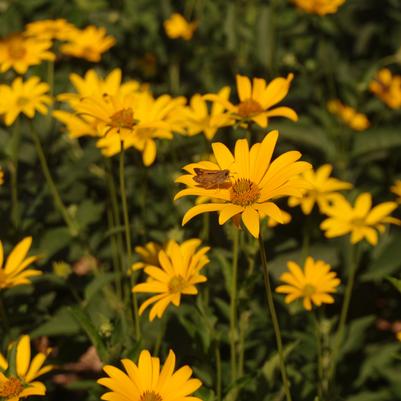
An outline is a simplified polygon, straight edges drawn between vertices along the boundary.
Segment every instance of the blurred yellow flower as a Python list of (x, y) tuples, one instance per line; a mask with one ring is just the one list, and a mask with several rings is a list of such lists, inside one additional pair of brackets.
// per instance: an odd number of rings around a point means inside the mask
[(68, 39), (71, 34), (75, 33), (76, 27), (64, 19), (61, 18), (57, 19), (50, 19), (40, 20), (29, 23), (26, 25), (24, 35), (31, 37), (33, 37), (52, 40), (55, 39), (63, 41)]
[(0, 186), (3, 185), (4, 181), (4, 172), (1, 166), (0, 169)]
[[(185, 124), (188, 136), (193, 136), (202, 132), (209, 141), (211, 141), (219, 128), (231, 125), (236, 121), (228, 114), (224, 112), (224, 107), (221, 102), (215, 101), (212, 104), (210, 112), (209, 112), (206, 100), (200, 94), (196, 94), (190, 99), (190, 104), (184, 111), (183, 117), (185, 120)], [(224, 87), (218, 92), (217, 96), (221, 97), (223, 100), (227, 101), (230, 93), (230, 87)]]
[(378, 97), (388, 106), (393, 109), (397, 109), (401, 108), (401, 75), (393, 75), (388, 68), (383, 68), (377, 72), (376, 76), (374, 80), (370, 82), (369, 89)]
[(290, 197), (288, 203), (290, 207), (301, 206), (302, 211), (305, 215), (309, 215), (313, 209), (316, 202), (321, 213), (323, 213), (325, 207), (338, 195), (338, 191), (344, 190), (352, 188), (352, 184), (330, 177), (333, 167), (329, 164), (321, 165), (315, 172), (313, 169), (305, 171), (301, 176), (307, 182), (307, 189), (302, 197)]
[[(183, 218), (183, 225), (200, 213), (219, 211), (219, 224), (223, 224), (233, 217), (238, 227), (241, 218), (245, 226), (254, 237), (259, 238), (260, 219), (269, 216), (278, 222), (282, 222), (281, 211), (271, 200), (286, 196), (301, 196), (306, 182), (299, 178), (299, 174), (311, 167), (309, 163), (297, 160), (302, 156), (300, 152), (294, 151), (286, 152), (271, 162), (271, 158), (278, 138), (278, 131), (273, 131), (266, 135), (262, 142), (255, 144), (249, 149), (248, 141), (244, 139), (236, 140), (234, 155), (223, 143), (213, 143), (212, 146), (217, 162), (204, 161), (193, 163), (182, 168), (190, 174), (180, 176), (175, 182), (184, 183), (187, 187), (176, 194), (175, 199), (190, 195), (208, 197), (211, 202), (196, 205), (187, 211)], [(224, 182), (210, 185), (203, 185), (198, 183), (196, 169), (204, 169), (219, 173), (225, 178)]]
[(33, 269), (28, 269), (26, 268), (40, 258), (37, 256), (26, 257), (31, 246), (32, 241), (32, 237), (26, 237), (16, 245), (8, 257), (4, 266), (3, 267), (4, 259), (4, 251), (2, 242), (0, 240), (0, 290), (6, 288), (13, 287), (25, 284), (31, 284), (30, 277), (41, 275), (41, 271)]
[[(43, 366), (44, 362), (51, 351), (50, 347), (44, 353), (40, 352), (31, 360), (31, 352), (30, 339), (27, 334), (21, 337), (16, 345), (15, 361), (7, 361), (5, 357), (0, 353), (0, 399), (7, 401), (17, 401), (23, 398), (31, 396), (42, 396), (46, 394), (46, 386), (41, 382), (34, 380), (55, 368), (51, 365)], [(16, 371), (12, 372), (11, 370), (14, 365)]]
[(190, 40), (192, 37), (195, 30), (197, 26), (196, 22), (189, 23), (180, 13), (175, 13), (170, 16), (171, 17), (164, 22), (164, 28), (166, 33), (169, 38), (176, 39), (181, 37), (185, 40)]
[(397, 201), (397, 202), (401, 203), (401, 180), (396, 180), (394, 183), (394, 185), (390, 187), (391, 192), (398, 196)]
[(284, 301), (288, 304), (299, 298), (303, 298), (303, 305), (306, 310), (310, 311), (313, 304), (320, 307), (323, 303), (334, 304), (334, 298), (330, 294), (335, 292), (341, 281), (336, 277), (336, 273), (331, 271), (331, 266), (322, 260), (315, 260), (310, 256), (306, 258), (303, 270), (294, 261), (289, 261), (287, 264), (289, 271), (284, 273), (280, 276), (280, 280), (287, 283), (276, 288), (276, 292), (287, 294)]
[(357, 197), (354, 207), (340, 194), (333, 200), (332, 204), (325, 207), (324, 212), (329, 217), (321, 223), (320, 228), (325, 231), (325, 237), (330, 238), (351, 234), (351, 243), (354, 244), (365, 238), (373, 246), (377, 244), (378, 240), (377, 230), (382, 234), (385, 230), (385, 225), (390, 223), (400, 225), (401, 221), (393, 217), (389, 216), (398, 206), (396, 202), (384, 202), (372, 208), (372, 198), (370, 193), (362, 193)]
[(308, 13), (317, 14), (321, 16), (328, 14), (332, 14), (337, 12), (338, 8), (346, 1), (344, 0), (292, 0), (295, 5), (299, 8)]
[(109, 50), (116, 42), (115, 38), (112, 36), (108, 36), (104, 27), (97, 28), (96, 26), (91, 25), (83, 29), (76, 29), (70, 34), (66, 43), (60, 46), (60, 51), (65, 54), (71, 56), (85, 59), (92, 62), (99, 62), (103, 53)]
[(4, 117), (4, 121), (7, 126), (12, 125), (20, 113), (24, 113), (27, 117), (32, 118), (34, 117), (36, 111), (42, 114), (46, 114), (48, 110), (47, 106), (52, 103), (51, 97), (46, 94), (49, 90), (49, 84), (40, 81), (39, 77), (33, 76), (24, 82), (21, 77), (15, 78), (11, 85), (0, 85), (0, 112)]
[(166, 250), (160, 250), (158, 254), (159, 266), (147, 265), (144, 270), (150, 279), (144, 283), (138, 284), (133, 288), (133, 292), (138, 293), (155, 293), (157, 294), (148, 299), (140, 306), (139, 312), (140, 316), (149, 305), (154, 304), (149, 315), (150, 322), (156, 317), (161, 318), (168, 305), (172, 303), (176, 306), (180, 306), (181, 296), (183, 294), (196, 295), (198, 292), (195, 285), (208, 280), (205, 276), (200, 274), (201, 270), (210, 260), (205, 256), (210, 247), (203, 247), (197, 251), (200, 241), (195, 240), (190, 243), (187, 242), (180, 245), (172, 240)]
[(401, 331), (399, 332), (397, 332), (396, 335), (397, 340), (401, 342)]
[(357, 112), (354, 108), (345, 105), (338, 100), (332, 100), (328, 102), (327, 107), (330, 112), (338, 117), (344, 124), (348, 126), (352, 129), (356, 131), (363, 131), (367, 129), (370, 124), (368, 118), (364, 114)]
[(30, 66), (39, 64), (45, 60), (54, 60), (56, 55), (49, 51), (53, 43), (49, 40), (25, 37), (21, 34), (14, 34), (1, 39), (0, 40), (0, 72), (5, 72), (12, 68), (19, 74), (25, 74)]
[(267, 84), (265, 80), (261, 78), (253, 78), (253, 85), (247, 76), (236, 75), (238, 97), (241, 103), (235, 105), (217, 94), (208, 94), (203, 97), (207, 100), (210, 100), (221, 103), (232, 115), (236, 119), (245, 123), (252, 121), (263, 128), (267, 127), (269, 117), (285, 117), (294, 121), (298, 121), (298, 116), (294, 110), (288, 107), (282, 107), (270, 108), (282, 100), (288, 93), (290, 84), (293, 78), (293, 74), (289, 74), (286, 78), (279, 77)]
[(192, 378), (192, 369), (186, 365), (174, 372), (176, 362), (176, 358), (174, 353), (171, 349), (164, 365), (160, 370), (160, 360), (156, 357), (152, 357), (148, 350), (142, 350), (139, 356), (139, 360), (137, 365), (129, 359), (124, 359), (121, 361), (124, 367), (125, 372), (111, 365), (106, 365), (103, 369), (108, 376), (100, 379), (97, 382), (111, 390), (100, 397), (104, 400), (126, 401), (202, 401), (198, 398), (190, 395), (202, 385), (200, 380)]

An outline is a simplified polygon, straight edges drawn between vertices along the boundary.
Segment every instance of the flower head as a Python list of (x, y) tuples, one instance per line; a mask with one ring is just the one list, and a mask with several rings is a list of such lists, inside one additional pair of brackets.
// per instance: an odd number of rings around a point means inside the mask
[(200, 244), (200, 240), (189, 240), (180, 245), (171, 240), (165, 250), (160, 250), (158, 256), (158, 265), (155, 266), (146, 264), (144, 271), (149, 276), (149, 280), (145, 283), (138, 284), (133, 288), (133, 292), (157, 293), (140, 305), (139, 314), (142, 314), (147, 307), (154, 303), (149, 316), (151, 322), (156, 316), (160, 319), (168, 305), (172, 303), (176, 306), (180, 306), (181, 296), (183, 294), (194, 295), (198, 292), (195, 285), (207, 280), (205, 276), (200, 274), (201, 270), (210, 260), (205, 256), (210, 247), (204, 247), (198, 250), (197, 249)]
[(181, 37), (185, 40), (190, 40), (192, 37), (195, 30), (197, 26), (196, 22), (189, 23), (180, 13), (175, 13), (170, 16), (171, 17), (164, 22), (164, 28), (166, 33), (169, 38), (176, 39)]
[(301, 205), (302, 212), (306, 215), (309, 215), (313, 209), (316, 202), (322, 214), (324, 209), (338, 194), (338, 191), (344, 190), (352, 188), (352, 184), (330, 177), (332, 171), (332, 167), (330, 164), (326, 164), (319, 167), (316, 171), (308, 170), (302, 173), (302, 178), (307, 182), (307, 189), (302, 197), (290, 197), (288, 202), (290, 207)]
[(328, 14), (332, 14), (337, 12), (338, 8), (346, 1), (344, 0), (293, 0), (294, 4), (299, 8), (308, 13), (317, 14), (321, 16)]
[(349, 106), (344, 105), (343, 103), (338, 100), (331, 100), (327, 106), (329, 111), (333, 114), (337, 116), (344, 124), (348, 126), (352, 129), (356, 131), (363, 131), (367, 129), (370, 125), (369, 121), (365, 115), (356, 111), (355, 109)]
[(4, 121), (7, 126), (11, 126), (21, 112), (30, 118), (33, 118), (36, 111), (42, 114), (47, 114), (47, 106), (52, 102), (51, 98), (46, 94), (49, 90), (48, 84), (40, 81), (39, 77), (33, 76), (24, 82), (21, 77), (15, 78), (11, 85), (0, 85), (0, 114), (4, 115)]
[(114, 45), (116, 41), (113, 36), (108, 36), (104, 27), (97, 28), (96, 26), (91, 25), (83, 29), (75, 29), (69, 36), (67, 42), (60, 47), (61, 52), (67, 55), (79, 58), (82, 58), (92, 62), (100, 62), (102, 54), (110, 49)]
[(64, 19), (60, 18), (58, 19), (48, 19), (35, 21), (27, 24), (24, 34), (29, 37), (52, 40), (55, 39), (63, 41), (68, 39), (71, 34), (75, 33), (77, 28), (72, 24)]
[(377, 72), (376, 76), (374, 80), (370, 82), (369, 88), (371, 92), (372, 92), (391, 108), (393, 109), (397, 109), (401, 108), (401, 75), (393, 75), (389, 69), (383, 68)]
[(208, 94), (204, 96), (205, 99), (220, 102), (231, 114), (233, 118), (245, 123), (254, 122), (263, 128), (267, 127), (269, 118), (279, 116), (288, 118), (294, 121), (298, 121), (298, 116), (294, 110), (288, 107), (281, 107), (271, 108), (281, 101), (287, 95), (290, 84), (293, 78), (293, 74), (289, 74), (286, 78), (279, 77), (267, 84), (265, 80), (261, 78), (253, 78), (253, 84), (247, 76), (236, 75), (238, 97), (240, 101), (238, 104), (233, 104), (220, 95), (212, 94)]
[(398, 196), (397, 201), (399, 203), (401, 203), (401, 180), (397, 180), (393, 183), (395, 184), (390, 188), (391, 192)]
[(2, 168), (0, 166), (0, 186), (4, 184), (4, 172)]
[(287, 283), (276, 288), (276, 292), (287, 294), (284, 301), (288, 304), (299, 298), (303, 298), (303, 305), (306, 310), (312, 310), (312, 304), (320, 306), (324, 303), (333, 303), (334, 299), (330, 294), (335, 292), (341, 281), (336, 277), (336, 273), (330, 270), (330, 265), (321, 260), (315, 260), (311, 257), (307, 257), (303, 270), (294, 261), (289, 261), (287, 264), (289, 271), (281, 275), (280, 280)]
[(385, 229), (385, 225), (390, 223), (400, 225), (401, 221), (393, 217), (389, 216), (398, 206), (396, 202), (384, 202), (372, 208), (372, 198), (370, 193), (362, 193), (357, 198), (353, 207), (340, 193), (333, 201), (332, 204), (325, 207), (324, 213), (329, 217), (321, 223), (320, 228), (325, 230), (325, 236), (329, 238), (341, 236), (351, 233), (351, 243), (354, 244), (365, 238), (372, 245), (376, 245), (378, 241), (378, 232), (383, 233)]
[[(211, 141), (219, 128), (231, 125), (234, 123), (234, 119), (229, 114), (224, 111), (224, 107), (221, 102), (215, 100), (212, 104), (210, 112), (209, 112), (206, 100), (200, 94), (195, 94), (190, 101), (190, 105), (185, 110), (183, 117), (184, 117), (188, 135), (193, 136), (203, 132), (206, 138)], [(218, 92), (217, 96), (221, 97), (225, 101), (227, 101), (230, 93), (230, 87), (224, 87)]]
[(2, 242), (0, 240), (0, 290), (6, 288), (13, 287), (25, 284), (30, 284), (30, 277), (41, 275), (41, 271), (33, 269), (27, 269), (29, 265), (38, 260), (38, 256), (27, 257), (32, 241), (32, 237), (26, 237), (16, 245), (8, 257), (4, 266), (3, 267), (4, 259), (4, 251)]
[[(31, 360), (31, 352), (30, 339), (27, 334), (21, 337), (16, 345), (16, 352), (14, 355), (15, 361), (8, 361), (0, 352), (0, 399), (7, 401), (17, 401), (21, 398), (38, 395), (43, 396), (46, 392), (46, 388), (44, 384), (35, 380), (40, 376), (52, 370), (52, 365), (43, 366), (44, 362), (51, 351), (50, 347), (44, 353), (40, 352)], [(13, 366), (15, 366), (15, 371), (11, 371)]]
[(50, 40), (25, 37), (21, 34), (14, 34), (0, 40), (0, 72), (5, 72), (12, 68), (19, 74), (25, 74), (30, 66), (39, 64), (45, 60), (54, 60), (56, 55), (49, 51), (53, 43)]
[[(179, 177), (176, 181), (184, 184), (188, 187), (180, 191), (175, 197), (175, 200), (187, 195), (204, 196), (210, 199), (210, 203), (199, 204), (187, 211), (183, 218), (183, 225), (198, 214), (214, 211), (219, 211), (219, 224), (223, 224), (233, 217), (237, 223), (241, 219), (245, 226), (254, 237), (259, 237), (260, 219), (268, 216), (279, 222), (283, 222), (280, 210), (272, 200), (286, 196), (301, 196), (305, 187), (305, 181), (299, 178), (299, 174), (311, 167), (309, 163), (299, 160), (301, 153), (296, 151), (287, 152), (272, 161), (272, 156), (278, 137), (278, 131), (273, 131), (266, 135), (262, 142), (253, 145), (250, 150), (247, 140), (241, 139), (236, 142), (234, 154), (222, 143), (213, 143), (212, 147), (217, 163), (206, 161), (190, 164), (184, 167), (188, 174)], [(198, 182), (196, 169), (212, 171), (212, 180), (208, 186)], [(219, 173), (218, 178), (223, 177), (224, 181), (213, 184), (214, 174)]]
[(123, 401), (189, 401), (202, 401), (198, 398), (190, 395), (202, 385), (200, 380), (191, 377), (192, 373), (192, 369), (186, 365), (174, 372), (176, 360), (174, 352), (170, 350), (164, 366), (160, 369), (160, 360), (156, 357), (152, 357), (148, 350), (144, 350), (140, 353), (138, 365), (128, 359), (124, 359), (121, 361), (124, 367), (125, 372), (111, 365), (106, 365), (103, 369), (108, 376), (98, 380), (98, 383), (108, 388), (110, 391), (105, 394), (100, 398), (104, 400)]

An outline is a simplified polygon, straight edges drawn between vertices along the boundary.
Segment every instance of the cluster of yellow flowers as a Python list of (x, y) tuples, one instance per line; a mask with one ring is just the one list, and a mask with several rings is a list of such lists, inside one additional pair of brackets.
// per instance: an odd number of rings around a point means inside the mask
[(362, 131), (366, 130), (369, 126), (369, 121), (365, 115), (356, 111), (355, 109), (350, 106), (345, 105), (338, 100), (330, 100), (327, 106), (329, 111), (333, 114), (337, 116), (342, 122), (351, 128), (356, 131)]
[(327, 14), (331, 14), (336, 13), (338, 9), (341, 5), (345, 3), (345, 0), (293, 0), (293, 3), (299, 8), (308, 13), (315, 14), (322, 16)]
[(392, 109), (401, 109), (401, 75), (393, 75), (388, 68), (383, 68), (377, 72), (375, 79), (371, 82), (369, 87), (371, 91), (381, 99), (385, 103)]

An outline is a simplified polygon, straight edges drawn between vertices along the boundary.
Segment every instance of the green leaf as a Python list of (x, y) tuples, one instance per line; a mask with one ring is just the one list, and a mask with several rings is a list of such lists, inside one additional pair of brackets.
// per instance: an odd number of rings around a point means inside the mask
[(93, 297), (99, 293), (102, 288), (111, 282), (115, 279), (115, 274), (113, 273), (103, 273), (103, 274), (95, 277), (85, 289), (84, 296), (86, 302), (89, 303)]
[(394, 151), (396, 147), (401, 147), (401, 136), (399, 132), (399, 128), (395, 127), (388, 127), (384, 128), (376, 128), (368, 130), (359, 135), (355, 137), (354, 148), (351, 157), (354, 158), (358, 158), (364, 155), (371, 153), (376, 153), (385, 150)]
[(387, 280), (392, 283), (397, 290), (401, 293), (401, 280), (399, 279), (394, 278), (390, 277), (388, 277)]
[(341, 356), (343, 356), (350, 352), (356, 351), (361, 347), (363, 347), (367, 332), (367, 330), (375, 320), (377, 318), (373, 315), (370, 315), (354, 320), (349, 324), (349, 328), (347, 333), (346, 340), (340, 352)]

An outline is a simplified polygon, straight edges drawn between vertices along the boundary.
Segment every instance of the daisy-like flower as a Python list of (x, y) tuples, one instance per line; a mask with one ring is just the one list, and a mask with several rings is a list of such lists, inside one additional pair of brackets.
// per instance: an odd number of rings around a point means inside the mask
[(289, 261), (287, 264), (289, 271), (282, 274), (280, 280), (287, 283), (276, 288), (276, 292), (287, 294), (284, 301), (288, 304), (299, 298), (303, 298), (303, 305), (305, 309), (310, 311), (313, 305), (320, 306), (324, 303), (334, 303), (334, 299), (331, 294), (335, 292), (341, 281), (336, 277), (336, 273), (332, 271), (330, 265), (321, 260), (315, 260), (309, 256), (306, 260), (303, 270), (294, 261)]
[(336, 13), (338, 9), (346, 0), (293, 0), (293, 3), (299, 8), (308, 13), (315, 14), (322, 16), (327, 14), (331, 14)]
[(0, 186), (4, 184), (4, 172), (2, 168), (0, 166)]
[(384, 202), (372, 208), (372, 198), (370, 193), (362, 193), (357, 198), (353, 207), (340, 193), (333, 201), (332, 204), (325, 207), (324, 213), (329, 217), (321, 223), (320, 228), (325, 231), (325, 237), (330, 238), (351, 234), (351, 243), (354, 244), (365, 238), (373, 246), (377, 244), (378, 240), (378, 232), (383, 233), (385, 230), (385, 225), (390, 223), (400, 225), (401, 221), (389, 215), (399, 206), (396, 202)]
[(181, 38), (188, 41), (192, 38), (193, 34), (197, 27), (197, 23), (195, 22), (189, 23), (180, 13), (175, 13), (170, 16), (171, 17), (164, 22), (164, 28), (166, 33), (168, 37), (174, 39)]
[(26, 257), (32, 244), (32, 237), (26, 237), (16, 245), (8, 257), (4, 266), (3, 267), (4, 257), (4, 251), (2, 242), (0, 240), (0, 290), (5, 288), (14, 287), (19, 285), (30, 284), (30, 277), (41, 275), (41, 271), (33, 269), (28, 269), (28, 266), (38, 260), (39, 256), (34, 256)]
[(24, 34), (26, 36), (52, 40), (56, 39), (62, 41), (67, 40), (71, 34), (75, 33), (77, 28), (72, 24), (64, 19), (60, 18), (58, 19), (48, 19), (35, 21), (27, 24)]
[(401, 203), (401, 180), (396, 180), (394, 183), (394, 185), (390, 187), (391, 192), (398, 196), (397, 201), (399, 203)]
[(11, 126), (21, 112), (32, 119), (37, 111), (42, 114), (46, 114), (48, 110), (47, 106), (52, 102), (51, 97), (47, 95), (49, 88), (49, 84), (40, 81), (39, 77), (33, 76), (24, 82), (21, 77), (15, 78), (11, 85), (0, 85), (0, 112), (4, 117), (4, 121), (7, 126)]
[(345, 190), (352, 188), (352, 184), (330, 177), (333, 168), (329, 163), (321, 166), (315, 171), (312, 169), (302, 173), (302, 178), (307, 182), (307, 189), (302, 197), (290, 197), (288, 202), (289, 206), (294, 207), (300, 205), (303, 213), (309, 216), (316, 202), (321, 213), (323, 213), (325, 207), (331, 203), (334, 198), (338, 196), (338, 191)]
[[(209, 112), (206, 100), (200, 94), (195, 94), (190, 101), (190, 105), (185, 110), (184, 116), (188, 136), (193, 136), (203, 132), (207, 140), (211, 141), (219, 128), (231, 125), (234, 123), (234, 119), (228, 114), (224, 112), (225, 109), (221, 102), (216, 101), (212, 103), (210, 114)], [(227, 101), (230, 93), (230, 87), (224, 87), (218, 92), (217, 96), (221, 97), (225, 101)]]
[(348, 126), (352, 129), (356, 131), (363, 131), (367, 129), (370, 124), (368, 118), (363, 114), (358, 112), (353, 108), (344, 104), (338, 100), (332, 100), (328, 102), (327, 108), (330, 112), (338, 117), (344, 124)]
[(148, 281), (144, 283), (138, 284), (133, 288), (133, 292), (140, 293), (154, 293), (158, 294), (148, 298), (140, 307), (139, 312), (140, 316), (149, 305), (154, 304), (150, 311), (149, 318), (151, 322), (156, 317), (161, 318), (169, 304), (172, 303), (176, 306), (180, 306), (181, 296), (182, 294), (194, 295), (198, 293), (195, 285), (207, 281), (206, 277), (200, 274), (201, 270), (210, 260), (205, 256), (210, 247), (203, 247), (197, 250), (200, 243), (195, 240), (195, 242), (179, 245), (175, 241), (171, 241), (166, 251), (160, 250), (158, 256), (159, 262), (157, 266), (147, 265), (144, 270), (149, 277)]
[[(234, 154), (222, 143), (213, 143), (212, 147), (217, 163), (206, 161), (189, 164), (183, 168), (188, 174), (179, 177), (176, 181), (184, 184), (188, 187), (180, 191), (175, 197), (175, 200), (187, 195), (204, 196), (210, 199), (210, 203), (198, 204), (187, 211), (183, 218), (183, 225), (198, 214), (215, 211), (219, 212), (219, 224), (223, 224), (231, 218), (239, 225), (240, 218), (245, 226), (255, 238), (259, 238), (260, 219), (268, 216), (279, 222), (283, 222), (280, 210), (272, 200), (286, 196), (302, 196), (305, 186), (305, 181), (299, 177), (299, 174), (310, 168), (310, 164), (299, 160), (301, 153), (297, 151), (286, 152), (272, 161), (272, 156), (278, 137), (278, 131), (273, 131), (266, 135), (262, 142), (253, 145), (250, 150), (247, 140), (241, 139), (236, 142)], [(215, 171), (227, 178), (225, 182), (214, 185), (202, 185), (195, 181), (197, 174), (195, 170), (199, 168)]]
[(121, 361), (124, 367), (125, 372), (111, 365), (106, 365), (103, 369), (108, 376), (98, 380), (98, 383), (107, 387), (110, 391), (101, 396), (101, 400), (126, 401), (202, 401), (198, 398), (190, 395), (202, 385), (200, 380), (192, 378), (192, 369), (186, 365), (174, 372), (176, 361), (174, 352), (170, 350), (164, 365), (160, 370), (160, 360), (156, 357), (152, 357), (148, 350), (143, 350), (140, 354), (138, 364), (128, 359), (124, 359)]
[(389, 107), (393, 109), (397, 109), (401, 108), (401, 75), (393, 75), (391, 71), (387, 68), (383, 68), (377, 72), (375, 79), (370, 83), (369, 87), (370, 91), (374, 93), (378, 97)]
[(16, 345), (16, 352), (14, 355), (15, 361), (8, 361), (0, 352), (0, 399), (7, 401), (17, 401), (23, 398), (31, 396), (42, 396), (46, 394), (46, 388), (43, 383), (35, 380), (40, 376), (54, 369), (52, 365), (43, 366), (44, 362), (51, 351), (50, 347), (44, 353), (40, 352), (31, 360), (31, 352), (30, 339), (27, 334), (21, 337)]
[(60, 47), (61, 53), (78, 58), (82, 58), (92, 62), (99, 62), (103, 53), (109, 50), (116, 42), (115, 37), (107, 35), (105, 28), (102, 27), (98, 28), (95, 26), (91, 25), (83, 29), (75, 29), (72, 34), (69, 34), (68, 41)]
[(208, 94), (204, 96), (205, 99), (220, 102), (231, 114), (233, 118), (245, 123), (252, 121), (263, 128), (267, 127), (269, 117), (285, 117), (294, 121), (298, 121), (298, 116), (294, 110), (288, 107), (279, 107), (271, 108), (285, 98), (288, 92), (291, 82), (293, 78), (293, 74), (289, 74), (286, 78), (279, 77), (267, 84), (265, 80), (261, 78), (253, 78), (253, 84), (247, 76), (236, 75), (237, 90), (240, 103), (234, 104), (216, 94)]
[(19, 74), (25, 74), (30, 66), (39, 64), (45, 60), (55, 60), (55, 55), (49, 51), (52, 45), (52, 41), (48, 40), (25, 37), (21, 34), (14, 34), (0, 40), (0, 72), (2, 73), (7, 71), (12, 68)]

